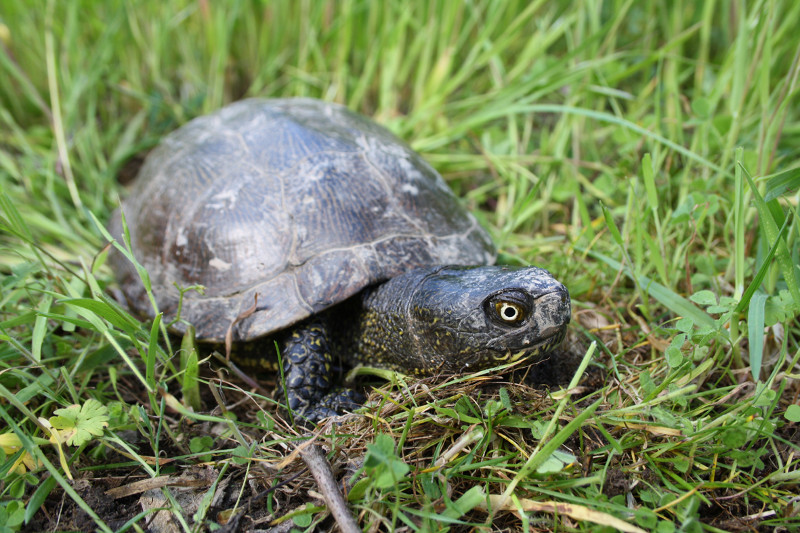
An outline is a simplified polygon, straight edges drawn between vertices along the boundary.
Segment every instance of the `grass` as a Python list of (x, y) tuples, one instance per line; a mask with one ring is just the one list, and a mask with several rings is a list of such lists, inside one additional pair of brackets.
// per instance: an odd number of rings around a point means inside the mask
[[(289, 455), (300, 437), (263, 398), (209, 365), (173, 362), (176, 343), (166, 341), (160, 323), (141, 323), (114, 304), (103, 225), (125, 192), (118, 179), (163, 135), (195, 116), (246, 96), (310, 96), (341, 102), (389, 127), (432, 162), (496, 238), (503, 262), (545, 265), (571, 289), (575, 323), (563, 356), (588, 363), (571, 388), (533, 389), (503, 373), (391, 384), (372, 392), (372, 410), (318, 433), (336, 472), (348, 483), (351, 507), (363, 529), (460, 530), (477, 529), (713, 531), (797, 526), (800, 276), (797, 216), (800, 143), (798, 93), (800, 4), (788, 1), (426, 2), (55, 2), (5, 4), (0, 23), (0, 409), (4, 427), (0, 439), (0, 530), (141, 529), (164, 506), (182, 531), (212, 529), (247, 508), (255, 520), (294, 520), (295, 527), (333, 527), (301, 464)], [(180, 402), (199, 390), (206, 410), (193, 413)], [(119, 496), (135, 480), (155, 490)]]

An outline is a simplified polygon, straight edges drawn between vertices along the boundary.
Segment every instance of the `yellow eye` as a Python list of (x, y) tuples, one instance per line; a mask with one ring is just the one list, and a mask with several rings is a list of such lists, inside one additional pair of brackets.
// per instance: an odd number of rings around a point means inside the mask
[(503, 322), (514, 324), (520, 322), (524, 317), (524, 309), (519, 305), (513, 302), (503, 301), (495, 302), (495, 308), (498, 315)]

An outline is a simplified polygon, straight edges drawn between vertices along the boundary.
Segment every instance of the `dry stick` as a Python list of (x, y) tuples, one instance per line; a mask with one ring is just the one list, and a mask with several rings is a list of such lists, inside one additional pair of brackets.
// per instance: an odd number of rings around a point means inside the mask
[(224, 340), (225, 350), (225, 357), (224, 362), (229, 369), (249, 386), (258, 390), (267, 395), (270, 394), (257, 381), (240, 370), (231, 359), (231, 355), (233, 339), (233, 330), (236, 324), (255, 313), (258, 309), (257, 305), (258, 293), (254, 294), (254, 301), (251, 307), (241, 312), (230, 324), (226, 331)]
[(331, 468), (320, 446), (312, 444), (300, 447), (300, 454), (313, 476), (328, 508), (336, 521), (342, 533), (362, 533), (349, 510), (342, 493), (333, 476)]
[(230, 360), (233, 338), (233, 329), (237, 323), (249, 317), (258, 310), (257, 304), (258, 296), (258, 292), (254, 296), (254, 301), (251, 307), (241, 312), (230, 324), (226, 332), (224, 342), (225, 343), (226, 359)]

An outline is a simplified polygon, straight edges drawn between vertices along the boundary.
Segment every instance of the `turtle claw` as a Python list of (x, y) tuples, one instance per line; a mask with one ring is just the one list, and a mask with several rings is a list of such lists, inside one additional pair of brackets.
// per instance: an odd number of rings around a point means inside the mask
[(341, 414), (354, 411), (362, 407), (366, 399), (364, 395), (352, 389), (343, 388), (337, 391), (332, 392), (323, 397), (316, 407), (332, 411), (337, 414)]
[(308, 423), (315, 424), (326, 418), (339, 416), (356, 410), (362, 407), (365, 400), (364, 395), (352, 389), (343, 388), (325, 395), (316, 403), (298, 411), (294, 411), (296, 418)]

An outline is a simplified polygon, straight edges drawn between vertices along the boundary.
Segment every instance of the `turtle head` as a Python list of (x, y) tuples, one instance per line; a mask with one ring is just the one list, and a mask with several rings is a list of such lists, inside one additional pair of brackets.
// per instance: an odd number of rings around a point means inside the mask
[(567, 289), (546, 270), (536, 267), (512, 267), (494, 266), (464, 267), (452, 266), (432, 269), (420, 279), (408, 302), (407, 315), (410, 328), (414, 333), (417, 356), (425, 367), (421, 372), (461, 372), (483, 369), (518, 360), (536, 358), (545, 355), (563, 340), (571, 315), (570, 298)]

